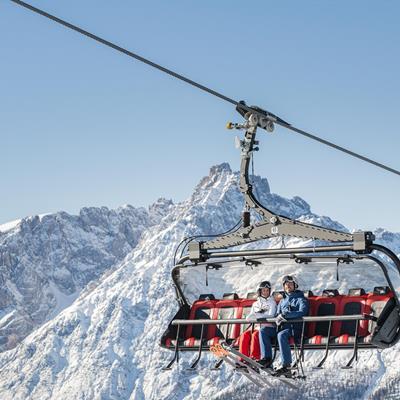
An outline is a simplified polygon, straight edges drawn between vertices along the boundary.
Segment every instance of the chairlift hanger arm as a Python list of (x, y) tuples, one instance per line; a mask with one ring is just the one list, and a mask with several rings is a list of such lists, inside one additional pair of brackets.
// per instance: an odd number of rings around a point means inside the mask
[(241, 103), (237, 108), (240, 114), (244, 116), (246, 120), (243, 124), (228, 124), (228, 128), (245, 129), (244, 139), (240, 141), (241, 153), (241, 160), (239, 188), (244, 197), (246, 210), (252, 209), (261, 216), (262, 220), (242, 227), (236, 231), (204, 242), (194, 242), (189, 245), (189, 257), (193, 260), (200, 260), (207, 257), (207, 252), (211, 250), (220, 249), (241, 245), (259, 240), (275, 237), (295, 237), (307, 239), (321, 240), (336, 243), (352, 243), (352, 250), (358, 252), (365, 252), (374, 239), (372, 232), (359, 232), (352, 234), (298, 221), (281, 215), (276, 214), (264, 206), (255, 198), (249, 176), (249, 168), (252, 152), (259, 149), (254, 146), (259, 143), (255, 140), (257, 128), (262, 127), (272, 132), (274, 128), (273, 124), (278, 120), (276, 116), (267, 112), (244, 112)]

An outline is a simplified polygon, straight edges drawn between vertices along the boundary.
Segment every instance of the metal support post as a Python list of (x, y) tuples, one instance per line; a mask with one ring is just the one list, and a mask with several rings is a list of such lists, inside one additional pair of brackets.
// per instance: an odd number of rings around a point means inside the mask
[(173, 357), (172, 359), (166, 367), (162, 368), (162, 370), (171, 370), (172, 366), (175, 362), (179, 363), (179, 344), (178, 344), (180, 329), (181, 324), (178, 324), (177, 329), (176, 339), (174, 356)]

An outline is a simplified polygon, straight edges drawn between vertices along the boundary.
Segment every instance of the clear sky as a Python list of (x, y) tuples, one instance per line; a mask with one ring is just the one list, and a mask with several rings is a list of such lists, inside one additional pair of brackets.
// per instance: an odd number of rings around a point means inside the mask
[[(211, 165), (227, 161), (235, 170), (239, 168), (239, 155), (234, 146), (234, 133), (225, 129), (225, 122), (242, 120), (232, 106), (13, 4), (4, 0), (0, 4), (0, 167), (0, 223), (29, 215), (65, 210), (74, 214), (83, 206), (149, 205), (160, 196), (179, 201), (188, 197), (201, 177), (207, 174)], [(203, 1), (64, 1), (34, 0), (32, 4), (202, 83), (237, 100), (242, 99), (270, 110), (296, 126), (399, 169), (400, 51), (400, 3), (396, 1)], [(400, 178), (279, 128), (271, 135), (259, 132), (261, 148), (255, 159), (255, 172), (268, 178), (272, 191), (287, 197), (298, 195), (310, 203), (314, 212), (330, 216), (351, 228), (371, 229), (381, 227), (400, 232), (399, 208)]]

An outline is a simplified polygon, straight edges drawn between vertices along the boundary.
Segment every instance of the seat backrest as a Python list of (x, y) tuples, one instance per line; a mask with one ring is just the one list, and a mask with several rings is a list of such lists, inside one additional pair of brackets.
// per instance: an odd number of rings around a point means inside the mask
[[(314, 297), (310, 302), (309, 298), (311, 314), (313, 316), (327, 316), (338, 315), (339, 308), (340, 304), (340, 300), (342, 296), (339, 295), (331, 297), (319, 296)], [(309, 336), (319, 335), (326, 336), (328, 335), (329, 325), (329, 321), (321, 321), (319, 322), (310, 323), (307, 331)], [(340, 322), (334, 320), (331, 327), (331, 336), (338, 336), (340, 329)]]
[[(238, 312), (238, 318), (244, 319), (250, 314), (252, 305), (255, 301), (255, 299), (244, 299), (240, 301), (240, 306)], [(239, 335), (245, 331), (247, 329), (248, 325), (247, 324), (243, 324), (239, 326), (239, 330), (240, 328)]]
[(273, 293), (272, 291), (272, 296), (276, 302), (277, 303), (279, 303), (281, 299), (282, 300), (285, 296), (285, 292), (283, 291), (274, 291)]
[(236, 294), (238, 293), (224, 293), (223, 295), (223, 299), (226, 300), (234, 300), (239, 299), (238, 295)]
[[(233, 319), (238, 318), (240, 305), (240, 300), (222, 300), (216, 302), (215, 309), (215, 313), (214, 318), (218, 320), (219, 319)], [(218, 337), (228, 339), (232, 339), (236, 338), (239, 334), (240, 328), (238, 324), (217, 324), (216, 327), (215, 336)]]
[[(367, 296), (365, 294), (361, 296), (343, 296), (341, 300), (339, 315), (352, 315), (363, 314), (365, 311), (365, 304)], [(341, 324), (340, 335), (345, 334), (352, 336), (354, 336), (356, 331), (357, 321), (342, 321)], [(367, 336), (367, 325), (366, 321), (360, 321), (358, 327), (357, 336)]]
[(322, 293), (322, 297), (336, 297), (340, 295), (337, 289), (324, 289)]
[(212, 294), (200, 294), (199, 296), (199, 300), (215, 300), (215, 296)]
[(391, 292), (390, 288), (387, 286), (377, 286), (379, 287), (374, 287), (373, 291), (373, 295), (389, 295)]
[[(214, 300), (199, 300), (194, 302), (190, 310), (189, 319), (193, 320), (206, 319), (212, 319), (213, 317), (216, 301)], [(201, 334), (201, 325), (188, 325), (185, 334), (186, 338), (193, 337), (200, 340)], [(203, 339), (208, 339), (214, 336), (215, 329), (215, 325), (204, 325), (203, 334)]]
[(364, 289), (362, 288), (350, 288), (348, 292), (348, 296), (362, 296), (366, 294)]
[[(372, 294), (368, 295), (366, 302), (366, 306), (365, 311), (367, 314), (371, 314), (377, 318), (379, 317), (386, 304), (393, 295), (393, 293), (384, 289), (381, 292), (386, 294)], [(375, 321), (369, 320), (367, 328), (369, 334), (372, 334), (376, 325)], [(374, 288), (374, 293), (377, 291)]]

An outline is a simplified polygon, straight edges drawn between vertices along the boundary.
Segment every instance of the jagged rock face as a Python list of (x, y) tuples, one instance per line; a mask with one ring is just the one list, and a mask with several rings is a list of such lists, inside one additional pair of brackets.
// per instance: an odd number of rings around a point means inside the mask
[(110, 210), (106, 207), (96, 208), (83, 208), (77, 217), (64, 212), (38, 217), (25, 218), (14, 228), (0, 234), (0, 350), (4, 350), (12, 347), (33, 330), (72, 302), (91, 281), (95, 281), (107, 270), (123, 259), (137, 244), (143, 231), (160, 218), (158, 205), (154, 205), (150, 212), (142, 208), (136, 209), (128, 205), (117, 210)]
[(380, 228), (376, 230), (375, 229), (374, 233), (377, 242), (383, 243), (389, 248), (396, 254), (400, 254), (400, 233), (393, 233), (381, 228)]
[[(190, 375), (183, 373), (184, 366), (165, 372), (160, 369), (171, 358), (171, 353), (160, 349), (158, 345), (161, 335), (177, 309), (170, 277), (175, 247), (185, 235), (224, 232), (234, 225), (240, 216), (243, 204), (238, 188), (238, 174), (232, 172), (226, 163), (211, 169), (209, 176), (201, 180), (190, 199), (177, 205), (162, 199), (150, 208), (150, 223), (124, 259), (109, 267), (110, 273), (103, 274), (92, 287), (86, 286), (73, 304), (30, 335), (17, 348), (0, 354), (0, 399), (189, 399), (208, 398), (213, 399), (312, 398), (378, 398), (385, 388), (380, 385), (398, 379), (398, 347), (379, 353), (364, 353), (360, 355), (361, 374), (338, 370), (337, 363), (344, 364), (350, 354), (333, 353), (328, 360), (326, 370), (313, 372), (299, 393), (289, 393), (280, 385), (274, 383), (272, 388), (264, 393), (225, 367), (218, 373), (210, 373), (211, 357), (206, 355), (200, 363), (198, 372)], [(258, 177), (254, 177), (258, 197), (275, 212), (337, 229), (345, 229), (339, 223), (312, 213), (308, 204), (300, 198), (286, 199), (270, 193), (268, 182)], [(322, 355), (318, 353), (310, 356), (314, 364)], [(191, 355), (184, 355), (182, 361), (187, 363)], [(108, 225), (104, 221), (101, 230)], [(71, 285), (78, 286), (75, 280)]]

